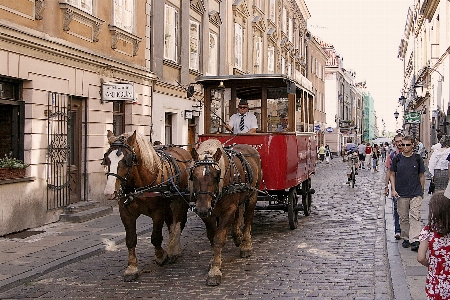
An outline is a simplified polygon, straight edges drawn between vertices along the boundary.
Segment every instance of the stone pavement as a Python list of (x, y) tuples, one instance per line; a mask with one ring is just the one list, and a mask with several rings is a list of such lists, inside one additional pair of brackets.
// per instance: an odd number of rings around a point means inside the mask
[[(78, 224), (59, 222), (33, 229), (31, 231), (44, 231), (42, 233), (22, 239), (0, 238), (0, 292), (6, 291), (52, 271), (94, 255), (110, 251), (117, 247), (123, 247), (125, 233), (118, 214), (118, 208), (114, 207), (113, 214), (83, 223)], [(387, 234), (376, 238), (381, 250), (386, 248), (392, 284), (392, 292), (377, 294), (376, 299), (425, 299), (424, 287), (426, 274), (426, 268), (420, 265), (416, 260), (417, 253), (401, 247), (401, 243), (394, 239), (392, 215), (392, 201), (387, 197), (386, 205), (381, 207), (385, 216), (384, 220), (376, 223)], [(148, 218), (139, 218), (137, 226), (139, 234), (148, 233), (151, 229), (151, 223)], [(331, 165), (318, 164), (317, 173), (323, 175), (322, 171), (328, 167), (334, 168), (335, 166), (339, 168), (343, 165), (341, 160), (339, 158), (332, 160)], [(381, 195), (384, 184), (383, 179), (384, 173), (380, 172), (379, 176), (370, 176), (380, 181), (379, 185), (380, 189), (376, 194)], [(428, 195), (426, 195), (422, 211), (426, 211)], [(336, 195), (335, 200), (337, 202), (346, 195)], [(356, 237), (355, 241), (364, 242), (364, 237)], [(380, 203), (385, 203), (384, 197), (379, 198)], [(324, 195), (318, 191), (317, 196)], [(385, 271), (378, 268), (379, 273)], [(190, 218), (194, 217), (190, 212)], [(427, 215), (423, 214), (423, 220)], [(329, 218), (333, 218), (332, 213)], [(314, 222), (311, 218), (309, 222)], [(341, 221), (337, 219), (333, 221)]]

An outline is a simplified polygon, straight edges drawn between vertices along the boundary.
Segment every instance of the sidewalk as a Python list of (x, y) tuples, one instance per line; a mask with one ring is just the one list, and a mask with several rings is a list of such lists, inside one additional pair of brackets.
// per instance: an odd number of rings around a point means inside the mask
[[(59, 222), (28, 230), (30, 232), (43, 231), (41, 233), (24, 238), (0, 238), (0, 292), (21, 283), (28, 281), (60, 267), (89, 256), (92, 256), (112, 248), (116, 245), (125, 242), (125, 231), (119, 216), (118, 207), (115, 206), (112, 214), (82, 223), (75, 223)], [(151, 231), (151, 219), (145, 217), (137, 218), (137, 233), (142, 234)]]
[[(403, 248), (401, 245), (402, 240), (395, 240), (394, 235), (393, 206), (393, 202), (390, 196), (386, 198), (385, 212), (386, 240), (386, 245), (393, 290), (394, 299), (399, 300), (421, 300), (426, 299), (425, 284), (428, 269), (417, 261), (417, 252), (411, 251), (410, 248)], [(425, 190), (424, 199), (422, 203), (421, 216), (424, 226), (428, 218), (428, 205), (431, 195), (427, 193), (430, 181), (426, 179), (425, 184)]]

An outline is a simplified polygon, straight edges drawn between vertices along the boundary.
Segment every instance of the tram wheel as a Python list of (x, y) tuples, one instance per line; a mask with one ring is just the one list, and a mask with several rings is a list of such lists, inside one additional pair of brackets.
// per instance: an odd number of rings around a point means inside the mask
[(311, 213), (312, 194), (311, 193), (311, 179), (309, 178), (302, 183), (302, 199), (303, 211), (305, 216), (309, 216)]
[(292, 187), (289, 191), (288, 196), (288, 216), (290, 229), (295, 230), (298, 226), (298, 210), (297, 208), (298, 204), (298, 200), (297, 196), (296, 187)]

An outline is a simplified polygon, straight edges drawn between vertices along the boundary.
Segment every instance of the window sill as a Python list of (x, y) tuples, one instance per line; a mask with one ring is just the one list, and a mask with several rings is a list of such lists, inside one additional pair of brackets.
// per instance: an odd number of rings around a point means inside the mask
[(163, 62), (163, 64), (169, 66), (173, 68), (180, 69), (181, 69), (181, 66), (175, 62), (171, 60), (167, 59), (164, 59)]
[(23, 177), (25, 178), (20, 178), (8, 179), (0, 180), (0, 185), (7, 184), (15, 183), (26, 182), (30, 182), (36, 180), (36, 177)]

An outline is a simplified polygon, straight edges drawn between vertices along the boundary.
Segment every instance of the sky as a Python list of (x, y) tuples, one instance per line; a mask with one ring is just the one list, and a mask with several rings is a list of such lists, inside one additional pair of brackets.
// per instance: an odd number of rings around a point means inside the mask
[(383, 129), (382, 120), (384, 120), (387, 131), (394, 131), (396, 127), (396, 121), (394, 117), (394, 113), (398, 107), (398, 99), (401, 95), (401, 91), (403, 83), (403, 61), (397, 57), (400, 41), (404, 36), (404, 29), (409, 6), (414, 5), (414, 0), (304, 0), (312, 17), (307, 20), (308, 28), (312, 34), (318, 36), (327, 43), (332, 44), (343, 59), (343, 67), (348, 70), (356, 71), (356, 82), (366, 81), (366, 87), (374, 99), (375, 110), (378, 118), (378, 126), (380, 133)]

